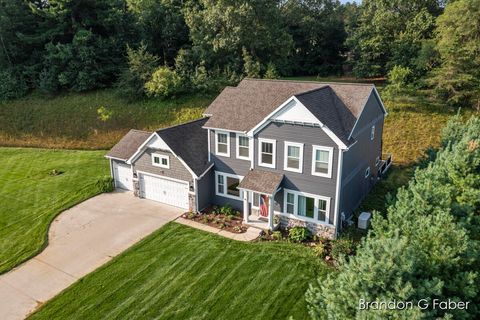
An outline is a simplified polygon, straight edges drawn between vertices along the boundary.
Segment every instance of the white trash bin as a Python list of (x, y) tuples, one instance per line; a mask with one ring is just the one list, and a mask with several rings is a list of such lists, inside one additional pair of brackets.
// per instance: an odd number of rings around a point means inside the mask
[(368, 228), (370, 221), (371, 217), (371, 213), (369, 212), (362, 212), (359, 217), (358, 220), (358, 228), (366, 230)]

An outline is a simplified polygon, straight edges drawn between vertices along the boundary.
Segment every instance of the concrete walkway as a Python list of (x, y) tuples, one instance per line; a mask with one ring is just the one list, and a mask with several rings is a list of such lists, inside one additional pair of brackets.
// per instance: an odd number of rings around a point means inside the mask
[(17, 319), (23, 319), (40, 305), (53, 297), (82, 277), (96, 269), (140, 240), (170, 221), (175, 219), (182, 214), (184, 210), (147, 200), (136, 198), (129, 192), (115, 192), (108, 194), (103, 194), (88, 200), (59, 215), (52, 224), (49, 233), (49, 245), (45, 250), (35, 257), (9, 272), (0, 276), (0, 319), (4, 320)]
[(213, 227), (191, 220), (179, 216), (175, 222), (195, 228), (201, 230), (213, 233), (228, 238), (240, 241), (251, 241), (259, 237), (261, 230), (253, 227), (249, 227), (245, 233), (234, 233), (224, 230)]

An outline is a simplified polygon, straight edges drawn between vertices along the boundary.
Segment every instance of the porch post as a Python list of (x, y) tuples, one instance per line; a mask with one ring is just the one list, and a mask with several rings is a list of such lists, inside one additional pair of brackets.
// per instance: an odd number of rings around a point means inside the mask
[(274, 208), (274, 198), (273, 196), (269, 196), (269, 200), (268, 217), (268, 228), (269, 230), (273, 230), (273, 226)]
[(243, 191), (243, 208), (244, 222), (247, 223), (249, 222), (249, 213), (248, 196), (248, 191), (244, 190)]

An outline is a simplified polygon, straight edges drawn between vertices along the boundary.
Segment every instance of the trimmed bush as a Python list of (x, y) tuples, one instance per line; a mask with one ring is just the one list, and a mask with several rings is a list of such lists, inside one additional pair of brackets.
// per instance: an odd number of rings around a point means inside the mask
[(114, 191), (114, 181), (112, 177), (108, 176), (104, 176), (104, 177), (98, 179), (95, 184), (95, 188), (101, 193), (106, 193)]

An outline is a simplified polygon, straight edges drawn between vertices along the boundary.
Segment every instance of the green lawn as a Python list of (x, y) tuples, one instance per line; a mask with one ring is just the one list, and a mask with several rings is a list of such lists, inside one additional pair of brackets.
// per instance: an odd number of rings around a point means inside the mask
[[(213, 96), (198, 95), (182, 96), (168, 100), (152, 99), (129, 102), (119, 97), (118, 92), (111, 89), (82, 93), (66, 93), (53, 97), (38, 95), (30, 95), (24, 98), (0, 103), (0, 146), (23, 146), (53, 148), (84, 149), (109, 149), (130, 129), (156, 130), (163, 127), (195, 119), (200, 117), (204, 109), (212, 101)], [(97, 111), (102, 106), (112, 113), (110, 118), (104, 122), (100, 120)]]
[[(105, 152), (93, 151), (64, 151), (12, 148), (0, 148), (0, 158), (2, 162), (0, 169), (0, 273), (7, 271), (35, 254), (45, 246), (49, 224), (56, 215), (65, 209), (98, 193), (95, 183), (99, 177), (109, 174), (108, 163), (103, 157)], [(54, 169), (64, 173), (53, 177), (48, 173)]]
[(296, 319), (308, 318), (304, 295), (309, 283), (321, 275), (325, 275), (330, 271), (307, 247), (285, 243), (245, 243), (232, 240), (174, 223), (170, 223), (98, 270), (82, 279), (42, 307), (31, 319), (214, 319), (287, 319), (291, 314)]

